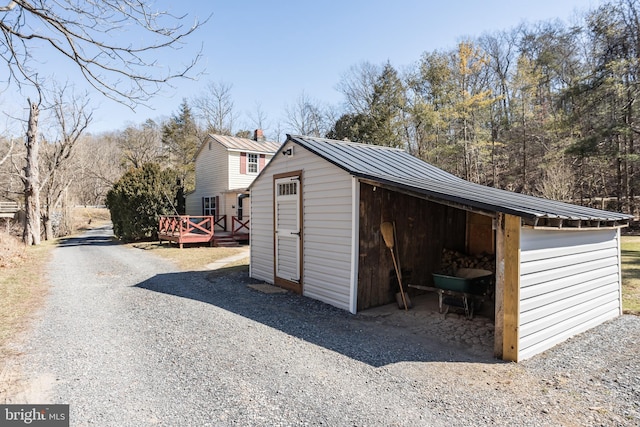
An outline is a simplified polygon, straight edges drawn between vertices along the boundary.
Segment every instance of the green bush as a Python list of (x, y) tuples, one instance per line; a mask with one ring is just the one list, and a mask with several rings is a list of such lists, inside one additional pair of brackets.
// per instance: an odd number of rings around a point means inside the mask
[(126, 241), (133, 241), (157, 238), (158, 220), (161, 215), (177, 215), (175, 208), (180, 204), (176, 198), (180, 188), (177, 172), (170, 169), (162, 169), (158, 164), (146, 164), (141, 168), (133, 169), (124, 174), (107, 194), (106, 203), (111, 215), (115, 236)]

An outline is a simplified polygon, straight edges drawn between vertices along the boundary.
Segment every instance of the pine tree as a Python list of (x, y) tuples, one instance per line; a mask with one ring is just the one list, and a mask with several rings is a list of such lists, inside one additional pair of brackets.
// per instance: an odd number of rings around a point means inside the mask
[(199, 129), (196, 123), (190, 107), (184, 99), (178, 114), (173, 116), (162, 128), (162, 143), (169, 157), (170, 163), (178, 173), (179, 178), (184, 192), (192, 191), (195, 187), (195, 155), (201, 143), (199, 136)]

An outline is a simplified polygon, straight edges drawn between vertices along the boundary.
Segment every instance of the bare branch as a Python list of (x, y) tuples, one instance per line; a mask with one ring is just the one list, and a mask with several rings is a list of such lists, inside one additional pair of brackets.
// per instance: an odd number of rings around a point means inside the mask
[(11, 1), (7, 6), (4, 6), (0, 7), (0, 12), (12, 10), (17, 4), (15, 1)]
[(4, 164), (4, 163), (7, 159), (11, 157), (12, 152), (14, 145), (14, 139), (12, 138), (10, 138), (10, 146), (7, 152), (4, 157), (0, 160), (0, 165)]
[[(159, 54), (171, 49), (180, 49), (186, 38), (207, 22), (209, 17), (202, 22), (195, 21), (188, 27), (183, 25), (187, 15), (175, 16), (167, 12), (155, 12), (144, 2), (134, 0), (86, 1), (65, 0), (53, 1), (40, 0), (36, 1), (16, 0), (1, 9), (5, 13), (0, 22), (0, 60), (5, 60), (9, 71), (5, 83), (20, 86), (24, 84), (36, 86), (43, 80), (38, 77), (38, 69), (43, 67), (33, 53), (43, 48), (52, 50), (76, 66), (86, 81), (102, 94), (107, 97), (132, 107), (147, 101), (165, 85), (178, 78), (189, 78), (201, 56), (201, 50), (185, 65), (174, 71), (158, 63)], [(125, 33), (142, 30), (145, 35), (135, 34), (135, 40), (145, 40), (139, 43), (112, 41), (124, 39), (113, 37), (112, 32)]]

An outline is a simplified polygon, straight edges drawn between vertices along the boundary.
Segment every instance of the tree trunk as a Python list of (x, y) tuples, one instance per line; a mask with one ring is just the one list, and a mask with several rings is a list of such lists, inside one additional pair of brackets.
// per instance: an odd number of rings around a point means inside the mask
[(45, 230), (45, 240), (49, 241), (53, 239), (54, 237), (53, 229), (53, 225), (52, 221), (50, 217), (45, 215), (43, 219), (44, 226)]
[(39, 144), (37, 140), (39, 109), (38, 104), (32, 102), (28, 99), (30, 110), (28, 124), (26, 143), (26, 165), (24, 168), (23, 182), (25, 187), (24, 195), (25, 199), (25, 223), (23, 235), (23, 241), (28, 245), (38, 245), (41, 241), (40, 210), (39, 169), (38, 159), (39, 153)]

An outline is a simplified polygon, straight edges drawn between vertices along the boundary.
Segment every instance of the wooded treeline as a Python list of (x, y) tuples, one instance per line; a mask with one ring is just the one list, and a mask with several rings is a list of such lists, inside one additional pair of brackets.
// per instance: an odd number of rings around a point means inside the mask
[(636, 0), (617, 0), (605, 3), (585, 16), (581, 24), (571, 26), (556, 22), (526, 25), (460, 42), (454, 49), (424, 53), (413, 67), (401, 73), (388, 63), (378, 66), (366, 63), (353, 67), (337, 87), (345, 96), (347, 110), (328, 133), (328, 137), (402, 147), (424, 160), (471, 181), (528, 194), (637, 214), (638, 178), (638, 139), (640, 135), (640, 108), (636, 104), (640, 91), (640, 2)]

